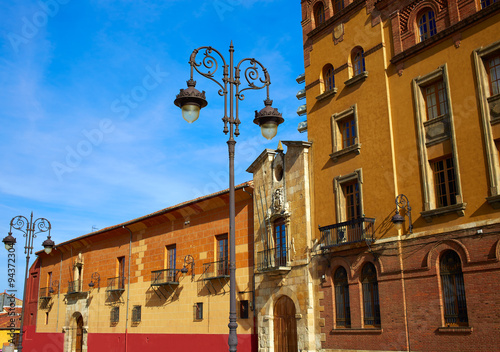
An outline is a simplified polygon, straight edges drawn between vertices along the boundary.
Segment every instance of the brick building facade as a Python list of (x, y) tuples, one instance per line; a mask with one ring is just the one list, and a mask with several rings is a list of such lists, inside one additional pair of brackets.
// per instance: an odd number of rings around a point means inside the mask
[[(227, 349), (229, 308), (229, 266), (228, 262), (229, 194), (226, 190), (164, 209), (155, 213), (61, 243), (50, 255), (39, 251), (37, 260), (31, 269), (28, 291), (35, 305), (30, 304), (25, 315), (26, 338), (23, 346), (28, 351), (37, 351), (41, 346), (50, 351), (131, 351), (143, 349), (162, 351), (221, 351)], [(256, 337), (253, 312), (253, 221), (252, 182), (236, 186), (236, 267), (239, 351), (256, 351)]]
[[(361, 0), (302, 0), (307, 122), (311, 159), (312, 218), (313, 234), (311, 272), (319, 291), (317, 297), (317, 351), (500, 351), (500, 286), (497, 279), (500, 272), (499, 161), (498, 109), (500, 68), (500, 2), (468, 0), (419, 0), (415, 1)], [(393, 226), (404, 219), (403, 229)]]

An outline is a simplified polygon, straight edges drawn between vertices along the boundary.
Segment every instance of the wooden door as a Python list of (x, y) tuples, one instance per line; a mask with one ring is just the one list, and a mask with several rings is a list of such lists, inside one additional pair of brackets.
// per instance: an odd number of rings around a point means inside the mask
[(81, 315), (77, 318), (76, 338), (76, 344), (75, 351), (78, 352), (82, 352), (83, 350), (83, 319)]
[(297, 333), (295, 311), (295, 307), (293, 302), (289, 297), (283, 296), (276, 302), (274, 310), (274, 336), (275, 352), (298, 352), (297, 337)]

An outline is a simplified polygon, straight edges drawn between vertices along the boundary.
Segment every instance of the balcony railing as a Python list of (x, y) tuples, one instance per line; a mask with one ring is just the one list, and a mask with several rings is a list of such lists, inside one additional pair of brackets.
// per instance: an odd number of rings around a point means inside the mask
[(123, 291), (125, 287), (125, 277), (116, 277), (112, 278), (108, 278), (107, 281), (107, 287), (106, 291)]
[(373, 239), (373, 235), (375, 219), (362, 217), (360, 218), (335, 224), (318, 228), (320, 229), (321, 235), (320, 245), (322, 249), (340, 245), (359, 242)]
[(49, 298), (54, 294), (55, 290), (51, 287), (43, 287), (45, 288), (40, 288), (40, 293), (39, 297), (42, 298)]
[(226, 260), (215, 261), (217, 262), (205, 263), (204, 266), (204, 279), (223, 278), (229, 277), (229, 263), (228, 259), (224, 259)]
[(69, 281), (68, 284), (68, 289), (67, 293), (69, 294), (76, 293), (80, 292), (80, 286), (81, 288), (80, 281), (81, 280), (76, 280), (72, 281)]
[(156, 286), (168, 284), (178, 284), (178, 278), (177, 273), (181, 270), (177, 269), (163, 269), (165, 270), (160, 270), (152, 271), (151, 274), (151, 284), (152, 286)]
[(257, 267), (259, 271), (272, 270), (277, 269), (281, 267), (287, 267), (288, 260), (289, 248), (287, 247), (276, 247), (278, 248), (273, 248), (262, 251), (257, 253)]

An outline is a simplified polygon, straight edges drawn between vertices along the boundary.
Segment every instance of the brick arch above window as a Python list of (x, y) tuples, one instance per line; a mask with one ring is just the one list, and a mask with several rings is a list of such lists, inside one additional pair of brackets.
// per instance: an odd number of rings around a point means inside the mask
[(333, 279), (334, 275), (336, 271), (339, 267), (343, 267), (347, 272), (349, 281), (353, 280), (355, 274), (353, 270), (352, 263), (349, 262), (346, 258), (342, 257), (332, 257), (330, 261), (330, 266), (328, 270), (331, 278)]
[(464, 244), (457, 240), (451, 239), (442, 242), (427, 252), (421, 264), (428, 270), (436, 271), (439, 266), (439, 261), (441, 257), (441, 254), (448, 250), (452, 250), (456, 252), (459, 256), (461, 258), (462, 266), (470, 262), (470, 254), (468, 250)]
[(367, 252), (363, 252), (358, 255), (352, 264), (351, 270), (352, 276), (352, 280), (360, 280), (361, 275), (361, 271), (365, 264), (369, 262), (374, 265), (378, 275), (385, 273), (384, 266), (381, 260), (381, 257), (376, 257), (371, 253)]
[(403, 34), (409, 31), (414, 31), (414, 28), (419, 28), (412, 25), (417, 23), (417, 15), (419, 15), (424, 8), (429, 8), (433, 10), (435, 15), (436, 15), (448, 6), (447, 0), (439, 0), (435, 1), (423, 0), (417, 0), (403, 9), (400, 13), (400, 32)]
[(325, 4), (323, 1), (319, 0), (312, 6), (312, 16), (311, 16), (314, 20), (314, 27), (316, 28), (322, 24), (325, 23), (326, 19), (326, 11)]

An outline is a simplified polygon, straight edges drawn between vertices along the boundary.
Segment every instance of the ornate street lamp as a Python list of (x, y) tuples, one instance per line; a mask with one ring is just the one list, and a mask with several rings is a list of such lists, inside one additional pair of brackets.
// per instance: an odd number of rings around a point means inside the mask
[(24, 237), (26, 237), (25, 248), (24, 246), (26, 257), (26, 267), (24, 279), (23, 304), (22, 308), (20, 329), (18, 351), (22, 352), (23, 324), (26, 301), (26, 289), (29, 266), (29, 262), (30, 254), (32, 254), (33, 248), (33, 241), (37, 234), (43, 232), (48, 232), (47, 239), (42, 244), (46, 253), (50, 254), (55, 245), (50, 236), (51, 224), (46, 218), (39, 218), (33, 221), (33, 212), (32, 212), (29, 220), (25, 217), (20, 215), (13, 218), (10, 223), (10, 229), (7, 237), (4, 238), (3, 241), (7, 250), (10, 251), (16, 242), (16, 240), (12, 235), (12, 230), (13, 228), (22, 232)]
[(404, 209), (409, 218), (409, 228), (408, 230), (410, 234), (412, 234), (413, 224), (412, 226), (411, 209), (410, 204), (408, 198), (403, 194), (399, 194), (396, 198), (395, 200), (396, 204), (396, 212), (394, 216), (392, 217), (391, 221), (395, 226), (398, 230), (401, 229), (405, 220), (403, 216), (398, 212), (400, 208)]
[[(228, 141), (229, 161), (230, 233), (230, 297), (229, 332), (228, 344), (230, 352), (236, 352), (238, 344), (236, 314), (235, 239), (235, 196), (234, 173), (235, 136), (239, 136), (239, 101), (244, 99), (243, 91), (248, 90), (257, 90), (266, 88), (267, 97), (264, 102), (265, 106), (261, 111), (255, 111), (254, 123), (261, 127), (262, 136), (270, 140), (276, 135), (278, 125), (285, 121), (276, 108), (272, 108), (272, 102), (269, 98), (269, 86), (271, 82), (267, 70), (260, 62), (253, 58), (242, 59), (235, 67), (233, 59), (234, 48), (232, 41), (229, 50), (229, 65), (221, 53), (212, 47), (201, 47), (193, 51), (190, 58), (191, 73), (187, 89), (181, 89), (175, 100), (174, 104), (182, 109), (182, 116), (187, 122), (191, 123), (198, 119), (200, 110), (207, 105), (204, 92), (199, 92), (195, 87), (196, 83), (193, 79), (194, 69), (201, 75), (215, 82), (220, 88), (219, 95), (224, 97), (224, 115), (222, 119), (224, 126), (223, 132), (230, 135)], [(213, 53), (218, 55), (222, 61), (222, 83), (216, 80), (213, 75), (219, 70), (219, 65)], [(249, 65), (244, 70), (244, 77), (249, 87), (240, 90), (241, 83), (240, 78), (241, 68), (244, 63)], [(201, 50), (204, 57), (201, 61), (197, 61), (196, 57)], [(200, 67), (204, 70), (208, 72), (201, 72)]]

